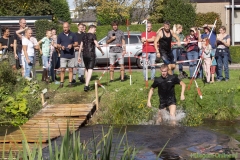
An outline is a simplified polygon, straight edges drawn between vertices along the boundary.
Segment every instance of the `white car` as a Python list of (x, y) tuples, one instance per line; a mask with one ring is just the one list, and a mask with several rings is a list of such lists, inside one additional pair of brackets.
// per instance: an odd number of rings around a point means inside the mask
[[(143, 64), (142, 63), (142, 48), (141, 37), (141, 33), (130, 33), (129, 40), (129, 46), (128, 43), (128, 37), (127, 33), (124, 33), (125, 37), (126, 47), (126, 52), (127, 52), (124, 57), (124, 61), (125, 65), (129, 65), (129, 51), (130, 53), (130, 58), (131, 66), (136, 65), (137, 65), (138, 68), (142, 68)], [(96, 47), (96, 65), (99, 66), (107, 66), (109, 63), (109, 47), (104, 46), (102, 47), (101, 47), (104, 53), (105, 53), (103, 57), (101, 53)], [(101, 45), (105, 45), (107, 36), (106, 36), (98, 42), (100, 46)]]

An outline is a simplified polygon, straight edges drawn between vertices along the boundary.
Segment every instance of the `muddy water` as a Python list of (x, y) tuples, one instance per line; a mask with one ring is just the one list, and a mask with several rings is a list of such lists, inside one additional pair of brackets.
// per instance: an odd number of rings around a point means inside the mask
[[(159, 153), (170, 138), (170, 140), (162, 154), (160, 159), (168, 160), (172, 159), (191, 159), (190, 155), (197, 152), (210, 153), (229, 153), (239, 150), (239, 146), (233, 137), (238, 138), (240, 131), (240, 121), (223, 122), (215, 121), (206, 121), (202, 126), (196, 127), (171, 126), (167, 125), (143, 125), (121, 126), (123, 127), (115, 126), (114, 129), (114, 136), (113, 143), (118, 144), (121, 138), (116, 138), (119, 132), (123, 134), (126, 128), (128, 143), (134, 146), (140, 151), (135, 158), (135, 160), (156, 160), (156, 158)], [(106, 132), (110, 126), (104, 125), (95, 125), (93, 126), (87, 126), (80, 128), (77, 132), (81, 137), (81, 141), (87, 141), (93, 138), (93, 132), (97, 136), (101, 137), (102, 129)], [(43, 149), (44, 157), (48, 157), (48, 149)], [(61, 137), (55, 140), (60, 147), (61, 141)], [(240, 150), (238, 154), (240, 156)]]
[[(162, 154), (160, 159), (168, 160), (172, 159), (191, 159), (190, 155), (197, 152), (202, 152), (206, 151), (208, 154), (211, 151), (215, 153), (219, 153), (219, 149), (223, 153), (238, 152), (238, 156), (240, 156), (240, 143), (237, 141), (240, 141), (240, 120), (230, 121), (222, 121), (206, 120), (203, 125), (196, 127), (172, 126), (168, 124), (156, 125), (144, 125), (114, 126), (114, 138), (113, 143), (118, 144), (126, 128), (127, 137), (129, 144), (136, 147), (140, 151), (135, 158), (135, 160), (156, 160), (156, 158), (159, 153), (170, 138), (170, 140)], [(95, 125), (82, 127), (76, 132), (81, 135), (81, 141), (87, 141), (93, 138), (93, 132), (97, 136), (101, 137), (102, 129), (107, 133), (109, 126), (105, 125)], [(8, 133), (18, 128), (15, 127), (1, 127), (0, 131), (0, 135), (4, 135), (6, 129), (8, 129)], [(43, 150), (43, 157), (45, 158), (49, 157), (48, 147)], [(61, 138), (58, 138), (55, 140), (59, 147), (61, 144)], [(121, 133), (120, 138), (116, 138), (119, 132)], [(119, 154), (122, 154), (121, 150)]]

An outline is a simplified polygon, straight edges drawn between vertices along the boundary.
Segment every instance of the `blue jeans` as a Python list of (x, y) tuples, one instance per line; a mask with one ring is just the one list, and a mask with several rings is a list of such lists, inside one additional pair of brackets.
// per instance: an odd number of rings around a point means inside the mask
[[(155, 66), (154, 66), (156, 58), (156, 53), (150, 52), (152, 53), (148, 53), (148, 57), (149, 63), (151, 67), (151, 80), (153, 80), (155, 76)], [(146, 80), (146, 71), (147, 67), (146, 62), (147, 64), (146, 57), (146, 53), (142, 53), (143, 61), (143, 72), (144, 80)]]
[(26, 58), (24, 58), (25, 62), (25, 73), (24, 77), (30, 77), (30, 73), (33, 67), (34, 63), (34, 56), (28, 56), (29, 60), (30, 60), (31, 64), (28, 64)]
[[(174, 57), (174, 62), (176, 62), (177, 61), (179, 57), (182, 53), (181, 53), (183, 49), (175, 48), (173, 50), (172, 48), (172, 53)], [(183, 64), (181, 63), (178, 64), (179, 68), (179, 72), (182, 72), (183, 70)]]
[(222, 80), (223, 78), (222, 72), (223, 68), (224, 65), (225, 80), (228, 80), (229, 78), (229, 73), (228, 58), (228, 54), (227, 52), (223, 52), (222, 55), (221, 55), (216, 58), (217, 62), (217, 67), (218, 65), (217, 72), (218, 70), (218, 75), (217, 79)]
[(50, 65), (49, 60), (50, 60), (50, 56), (44, 56), (43, 54), (42, 59), (43, 67), (48, 70), (50, 69)]
[[(187, 52), (187, 56), (188, 60), (193, 60), (198, 59), (199, 53), (196, 51), (189, 51), (191, 52)], [(192, 77), (194, 73), (194, 72), (196, 69), (197, 61), (192, 61), (190, 62), (189, 63), (189, 67), (190, 77)]]

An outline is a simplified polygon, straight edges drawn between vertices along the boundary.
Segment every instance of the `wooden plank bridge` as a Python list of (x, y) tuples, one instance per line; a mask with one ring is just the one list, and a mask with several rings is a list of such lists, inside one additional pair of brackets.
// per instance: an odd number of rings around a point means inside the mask
[(88, 104), (56, 104), (47, 106), (41, 110), (32, 118), (26, 123), (24, 125), (20, 126), (21, 130), (20, 129), (7, 134), (6, 136), (0, 136), (0, 155), (3, 150), (7, 152), (11, 150), (16, 154), (20, 148), (20, 151), (23, 147), (22, 143), (24, 139), (22, 132), (23, 132), (26, 138), (31, 150), (36, 144), (41, 144), (44, 149), (48, 144), (49, 136), (51, 141), (56, 138), (65, 134), (67, 130), (67, 126), (69, 126), (70, 130), (73, 131), (77, 130), (80, 126), (84, 124), (91, 115), (94, 108), (94, 104), (90, 103)]

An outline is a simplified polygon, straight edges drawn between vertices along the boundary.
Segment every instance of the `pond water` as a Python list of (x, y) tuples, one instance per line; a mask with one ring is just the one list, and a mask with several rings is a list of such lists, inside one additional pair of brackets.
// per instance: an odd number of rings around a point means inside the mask
[[(234, 151), (238, 153), (238, 156), (240, 156), (240, 143), (237, 141), (240, 141), (240, 120), (230, 121), (223, 121), (205, 120), (204, 124), (200, 126), (196, 127), (186, 127), (177, 125), (173, 126), (165, 124), (159, 125), (140, 125), (116, 126), (114, 128), (114, 136), (113, 143), (118, 144), (121, 138), (117, 138), (117, 134), (121, 133), (122, 136), (126, 130), (128, 140), (129, 144), (134, 146), (140, 151), (135, 158), (135, 160), (156, 160), (156, 158), (159, 153), (168, 140), (169, 141), (166, 147), (162, 153), (159, 159), (169, 160), (180, 159), (191, 159), (191, 155), (198, 153), (205, 153), (209, 154), (216, 153), (224, 153), (228, 154)], [(81, 141), (87, 141), (93, 138), (93, 133), (101, 138), (102, 128), (106, 133), (110, 127), (107, 125), (94, 125), (92, 126), (85, 126), (80, 128), (77, 132), (81, 137)], [(17, 127), (1, 127), (0, 131), (0, 135), (4, 135), (7, 128), (8, 133), (17, 129)], [(49, 157), (48, 147), (43, 150), (43, 157)], [(61, 138), (58, 138), (55, 140), (60, 147), (61, 142)], [(222, 158), (225, 159), (230, 159), (228, 158)], [(120, 152), (120, 154), (124, 152)]]

